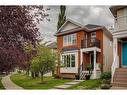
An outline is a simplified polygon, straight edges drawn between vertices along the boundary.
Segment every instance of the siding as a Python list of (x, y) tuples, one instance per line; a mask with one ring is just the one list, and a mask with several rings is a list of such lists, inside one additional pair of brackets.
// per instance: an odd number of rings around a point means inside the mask
[(103, 51), (104, 57), (103, 64), (104, 62), (103, 69), (105, 71), (111, 71), (111, 67), (113, 60), (113, 47), (112, 43), (110, 47), (110, 41), (108, 37), (104, 34), (103, 35)]

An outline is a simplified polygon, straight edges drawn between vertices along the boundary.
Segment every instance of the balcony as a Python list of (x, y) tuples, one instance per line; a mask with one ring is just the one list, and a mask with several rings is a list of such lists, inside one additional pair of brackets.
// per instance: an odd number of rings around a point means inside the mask
[(115, 18), (115, 31), (118, 31), (127, 30), (127, 16), (123, 16)]
[(81, 41), (81, 48), (87, 48), (92, 47), (96, 47), (100, 48), (100, 40), (96, 39), (97, 38), (93, 38), (91, 39), (85, 39)]

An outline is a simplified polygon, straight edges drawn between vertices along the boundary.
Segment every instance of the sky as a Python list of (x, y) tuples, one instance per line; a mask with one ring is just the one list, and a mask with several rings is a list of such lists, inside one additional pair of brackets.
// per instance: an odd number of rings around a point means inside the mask
[[(77, 6), (73, 5), (75, 6), (66, 6), (66, 18), (69, 19), (70, 19), (81, 24), (85, 26), (85, 25), (90, 24), (102, 25), (108, 28), (112, 26), (113, 26), (113, 16), (110, 11), (109, 8), (111, 6)], [(59, 10), (59, 6), (44, 6), (44, 8), (50, 8), (50, 10), (46, 12), (50, 15), (47, 17), (51, 20), (50, 21), (44, 20), (39, 26), (39, 30), (41, 34), (41, 36), (44, 40), (45, 41), (52, 41), (50, 42), (56, 41), (56, 37), (54, 35), (57, 31), (57, 25)]]

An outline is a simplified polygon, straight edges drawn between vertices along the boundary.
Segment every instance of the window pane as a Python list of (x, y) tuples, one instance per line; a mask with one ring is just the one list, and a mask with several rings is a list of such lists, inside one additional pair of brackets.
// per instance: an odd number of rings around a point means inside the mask
[(62, 63), (61, 63), (63, 67), (66, 67), (66, 55), (62, 55)]
[(95, 38), (96, 36), (96, 32), (92, 32), (91, 34), (91, 38)]
[(75, 55), (71, 55), (71, 67), (75, 67)]
[(71, 45), (71, 35), (69, 35), (68, 38), (68, 44)]
[(65, 36), (64, 35), (63, 40), (64, 45), (67, 45), (67, 36)]
[(76, 34), (73, 34), (72, 37), (72, 43), (73, 45), (76, 44)]
[(67, 67), (70, 67), (70, 55), (67, 55)]

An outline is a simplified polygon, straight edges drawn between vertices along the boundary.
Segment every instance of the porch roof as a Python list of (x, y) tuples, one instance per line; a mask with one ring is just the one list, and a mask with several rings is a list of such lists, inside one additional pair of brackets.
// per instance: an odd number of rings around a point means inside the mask
[(96, 47), (89, 47), (91, 48), (86, 48), (80, 49), (81, 52), (85, 52), (94, 51), (101, 52), (101, 49), (100, 49)]
[(113, 38), (120, 38), (127, 37), (127, 30), (123, 30), (121, 31), (113, 32)]

